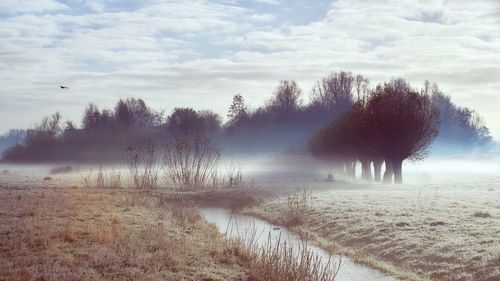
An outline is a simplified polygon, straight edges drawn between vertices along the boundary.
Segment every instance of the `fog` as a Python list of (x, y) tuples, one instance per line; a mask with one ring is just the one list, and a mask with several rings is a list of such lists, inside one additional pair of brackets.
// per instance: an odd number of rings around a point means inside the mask
[[(496, 181), (500, 181), (500, 156), (471, 156), (469, 157), (430, 157), (426, 159), (418, 161), (406, 160), (403, 165), (403, 175), (405, 184), (476, 183)], [(335, 180), (339, 180), (352, 181), (333, 169), (333, 164), (319, 161), (308, 156), (291, 156), (261, 155), (256, 157), (248, 156), (231, 157), (233, 163), (240, 163), (243, 172), (247, 177), (252, 178), (255, 183), (269, 183), (273, 184), (284, 183), (295, 183), (299, 185), (314, 182), (326, 181), (328, 174), (333, 174)], [(361, 166), (359, 161), (356, 166), (356, 181), (365, 182), (367, 181), (361, 181)]]
[[(240, 169), (246, 179), (256, 184), (267, 184), (290, 183), (303, 184), (326, 181), (328, 174), (332, 174), (335, 181), (352, 181), (334, 169), (334, 164), (318, 160), (306, 155), (281, 155), (263, 154), (258, 156), (240, 155), (229, 155), (221, 159), (218, 169), (219, 173), (225, 174), (229, 169)], [(478, 156), (476, 157), (432, 157), (418, 161), (406, 160), (403, 165), (404, 179), (405, 184), (473, 183), (500, 181), (500, 156)], [(66, 162), (62, 163), (40, 164), (16, 164), (0, 163), (0, 171), (18, 172), (22, 174), (29, 172), (38, 175), (45, 175), (50, 174), (50, 170), (55, 167), (65, 165), (71, 165), (73, 172), (84, 173), (97, 170), (101, 166), (110, 169), (126, 171), (128, 168), (126, 163), (120, 162), (113, 163), (107, 162), (92, 164), (84, 164)], [(356, 181), (365, 182), (360, 180), (361, 166), (359, 161), (356, 166)]]
[(415, 162), (408, 161), (405, 165), (405, 179), (406, 183), (418, 183), (422, 184), (439, 183), (478, 183), (486, 181), (496, 181), (500, 180), (500, 158), (496, 155), (495, 157), (449, 158), (430, 158), (423, 161)]

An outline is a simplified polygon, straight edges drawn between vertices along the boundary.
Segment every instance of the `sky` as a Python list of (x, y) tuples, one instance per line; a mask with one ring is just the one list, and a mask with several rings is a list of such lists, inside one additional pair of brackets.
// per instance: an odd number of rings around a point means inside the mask
[[(189, 107), (212, 110), (224, 116), (235, 94), (242, 94), (251, 108), (258, 108), (269, 98), (280, 80), (296, 80), (303, 90), (306, 103), (315, 82), (333, 71), (347, 70), (367, 76), (373, 85), (397, 77), (407, 78), (415, 87), (420, 87), (426, 79), (437, 83), (443, 92), (450, 95), (455, 103), (476, 110), (483, 118), (495, 139), (500, 140), (500, 0), (467, 1), (463, 0), (395, 0), (353, 1), (216, 0), (212, 1), (148, 0), (120, 1), (116, 0), (0, 0), (0, 133), (12, 128), (26, 128), (32, 126), (44, 116), (59, 111), (65, 119), (80, 123), (84, 107), (91, 101), (101, 108), (112, 108), (119, 98), (133, 97), (142, 98), (155, 110), (164, 110), (168, 114), (176, 107)], [(69, 90), (60, 89), (59, 85), (67, 85)]]

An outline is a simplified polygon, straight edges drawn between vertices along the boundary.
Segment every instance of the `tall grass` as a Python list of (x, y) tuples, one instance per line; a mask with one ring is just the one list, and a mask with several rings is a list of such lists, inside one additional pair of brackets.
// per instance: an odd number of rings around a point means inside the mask
[(241, 167), (241, 165), (236, 165), (232, 160), (226, 167), (226, 180), (225, 178), (226, 183), (225, 185), (230, 188), (241, 187), (245, 185), (246, 185), (246, 183), (244, 179)]
[(257, 242), (257, 237), (255, 232), (249, 231), (236, 241), (241, 244), (249, 255), (250, 269), (248, 280), (258, 281), (331, 281), (335, 279), (342, 265), (342, 260), (340, 257), (337, 263), (330, 257), (325, 261), (311, 250), (306, 241), (302, 241), (302, 244), (297, 248), (292, 246), (281, 240), (281, 235), (277, 241), (273, 242), (270, 233), (265, 246), (259, 246)]
[(107, 188), (111, 189), (122, 188), (125, 186), (125, 182), (121, 173), (113, 169), (105, 171), (101, 165), (95, 174), (92, 170), (91, 172), (87, 175), (82, 178), (83, 186), (87, 188), (108, 189)]
[(305, 221), (307, 214), (312, 208), (312, 193), (307, 184), (304, 188), (297, 189), (295, 192), (288, 195), (287, 200), (286, 206), (284, 210), (285, 226), (296, 226), (301, 224)]
[(158, 187), (158, 165), (155, 153), (155, 148), (152, 142), (150, 140), (145, 148), (140, 147), (136, 148), (129, 147), (127, 150), (127, 161), (129, 169), (131, 180), (132, 187), (136, 189), (143, 190), (152, 189)]

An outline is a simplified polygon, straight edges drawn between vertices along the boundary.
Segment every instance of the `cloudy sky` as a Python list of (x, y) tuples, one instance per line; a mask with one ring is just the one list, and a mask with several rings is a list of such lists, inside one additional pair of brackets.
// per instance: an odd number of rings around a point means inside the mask
[[(271, 94), (280, 79), (295, 79), (304, 90), (306, 101), (314, 82), (331, 71), (348, 70), (368, 76), (374, 84), (397, 76), (405, 77), (418, 87), (426, 79), (434, 81), (460, 105), (468, 106), (481, 114), (496, 139), (500, 138), (500, 0), (464, 1), (404, 0), (346, 1), (222, 0), (206, 1), (131, 0), (0, 0), (0, 133), (14, 127), (28, 127), (45, 115), (59, 110), (64, 117), (80, 123), (83, 107), (91, 101), (102, 107), (112, 107), (118, 98), (141, 97), (155, 109), (170, 112), (175, 106), (190, 106), (196, 109), (209, 108), (224, 116), (234, 94), (241, 93), (253, 108), (260, 106)], [(69, 85), (69, 91), (59, 89), (58, 85)]]

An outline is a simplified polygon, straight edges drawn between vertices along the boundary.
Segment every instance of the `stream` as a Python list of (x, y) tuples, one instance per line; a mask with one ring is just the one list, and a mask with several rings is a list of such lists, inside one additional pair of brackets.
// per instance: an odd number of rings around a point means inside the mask
[[(248, 233), (255, 233), (254, 242), (259, 246), (267, 245), (269, 238), (275, 243), (279, 240), (298, 249), (303, 244), (298, 236), (288, 231), (284, 228), (273, 225), (263, 220), (249, 216), (237, 214), (231, 216), (230, 210), (221, 208), (202, 208), (200, 211), (201, 216), (208, 221), (215, 224), (218, 228), (220, 232), (234, 238), (240, 238), (244, 239)], [(338, 263), (339, 259), (342, 258), (342, 265), (335, 279), (337, 281), (368, 281), (372, 280), (381, 281), (396, 281), (398, 280), (379, 271), (356, 263), (347, 257), (343, 256), (333, 255), (331, 261)], [(329, 260), (331, 256), (325, 251), (315, 245), (309, 244), (308, 247), (314, 254), (319, 256), (325, 265)]]

